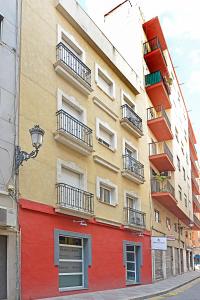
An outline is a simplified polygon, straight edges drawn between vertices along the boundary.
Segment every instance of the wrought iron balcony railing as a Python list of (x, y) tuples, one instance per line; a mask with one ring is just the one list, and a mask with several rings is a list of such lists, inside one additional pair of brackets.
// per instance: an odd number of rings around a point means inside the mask
[(171, 183), (166, 179), (167, 180), (162, 181), (162, 182), (156, 179), (152, 179), (151, 182), (151, 192), (154, 193), (165, 192), (170, 193), (174, 198), (175, 196), (175, 190)]
[(129, 171), (140, 180), (143, 181), (144, 181), (144, 165), (142, 164), (131, 156), (127, 154), (125, 155), (123, 155), (123, 170), (125, 171)]
[(151, 107), (147, 109), (147, 120), (151, 120), (161, 117), (163, 117), (166, 121), (170, 129), (171, 129), (171, 124), (164, 108), (160, 105), (156, 107)]
[(61, 61), (65, 64), (74, 72), (85, 82), (90, 86), (91, 86), (91, 71), (75, 54), (65, 45), (61, 42), (57, 45), (56, 49), (57, 61)]
[(146, 221), (145, 223), (145, 218), (146, 214), (143, 212), (127, 207), (124, 208), (125, 219), (125, 223), (129, 225), (141, 227), (145, 227)]
[(153, 155), (166, 154), (167, 154), (167, 155), (172, 163), (173, 163), (173, 156), (169, 148), (165, 142), (154, 142), (149, 144), (149, 156)]
[(162, 76), (160, 71), (156, 71), (158, 72), (155, 72), (145, 75), (145, 83), (146, 87), (162, 82), (163, 82), (163, 83), (165, 87), (165, 89), (168, 95), (172, 94), (171, 93), (171, 90), (169, 84), (168, 84), (166, 79)]
[(85, 143), (88, 147), (92, 147), (92, 130), (81, 122), (79, 121), (63, 110), (61, 109), (56, 113), (57, 119), (57, 131), (62, 131), (71, 134), (71, 135)]
[(56, 183), (57, 193), (57, 205), (61, 207), (68, 208), (76, 210), (87, 213), (93, 214), (94, 212), (94, 196), (93, 194), (80, 189), (69, 185), (64, 183), (58, 183), (57, 185)]
[(126, 104), (125, 104), (121, 106), (122, 110), (122, 119), (126, 119), (130, 122), (131, 122), (134, 127), (136, 127), (142, 134), (143, 129), (142, 128), (142, 120), (134, 111), (131, 107)]

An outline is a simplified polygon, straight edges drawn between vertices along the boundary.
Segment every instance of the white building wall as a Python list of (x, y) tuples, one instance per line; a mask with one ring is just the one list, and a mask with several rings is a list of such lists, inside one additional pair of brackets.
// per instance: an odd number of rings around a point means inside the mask
[[(17, 97), (18, 85), (18, 63), (19, 59), (18, 50), (18, 29), (20, 6), (20, 0), (0, 0), (0, 13), (3, 17), (1, 29), (0, 48), (0, 207), (11, 208), (16, 212), (16, 198), (13, 193), (9, 193), (9, 187), (14, 193), (15, 187), (15, 181), (14, 162), (17, 127), (16, 126), (18, 115), (18, 101)], [(17, 252), (16, 241), (17, 243), (17, 227), (7, 227), (3, 224), (0, 225), (0, 235), (7, 235), (7, 299), (12, 300), (17, 299), (18, 289), (17, 271), (18, 267)]]

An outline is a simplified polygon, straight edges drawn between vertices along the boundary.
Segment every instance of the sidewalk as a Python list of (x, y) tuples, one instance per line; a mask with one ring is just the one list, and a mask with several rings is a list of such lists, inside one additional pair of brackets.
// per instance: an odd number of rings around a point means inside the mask
[(94, 292), (68, 296), (63, 296), (47, 298), (43, 300), (102, 300), (141, 300), (160, 295), (164, 294), (168, 292), (184, 285), (200, 277), (200, 271), (191, 271), (175, 277), (171, 277), (162, 281), (147, 285), (142, 285), (134, 287), (123, 288), (119, 289), (110, 290)]

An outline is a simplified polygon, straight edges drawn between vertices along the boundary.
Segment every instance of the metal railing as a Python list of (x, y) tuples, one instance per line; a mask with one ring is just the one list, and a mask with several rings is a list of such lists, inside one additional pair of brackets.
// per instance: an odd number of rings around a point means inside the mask
[(126, 119), (132, 123), (134, 127), (136, 127), (142, 134), (143, 129), (142, 128), (142, 119), (135, 113), (133, 109), (126, 104), (125, 104), (121, 106), (122, 110), (122, 119)]
[(171, 93), (171, 89), (168, 83), (167, 82), (167, 81), (162, 75), (160, 71), (158, 71), (145, 75), (145, 86), (147, 87), (155, 84), (161, 82), (163, 82), (164, 85), (167, 93), (169, 96)]
[(160, 117), (164, 117), (164, 118), (166, 121), (170, 129), (171, 129), (171, 124), (168, 117), (166, 112), (164, 108), (160, 105), (159, 106), (153, 107), (148, 108), (147, 111), (147, 120), (152, 120)]
[(172, 163), (173, 163), (173, 156), (169, 148), (165, 142), (152, 142), (154, 143), (149, 143), (149, 156), (154, 155), (163, 154), (167, 154), (167, 155)]
[(200, 191), (199, 185), (194, 175), (192, 173), (191, 177), (192, 179), (192, 183), (193, 183), (195, 187), (198, 192)]
[(143, 212), (127, 207), (124, 208), (125, 222), (126, 224), (141, 227), (145, 227), (146, 224), (145, 219), (146, 214)]
[(58, 183), (56, 184), (57, 192), (57, 205), (58, 205), (65, 208), (69, 208), (83, 212), (93, 214), (94, 212), (94, 195), (90, 193), (75, 187), (69, 185), (64, 183)]
[(149, 40), (143, 44), (144, 55), (145, 55), (157, 49), (160, 49), (162, 54), (162, 56), (164, 60), (166, 65), (167, 65), (166, 60), (163, 53), (160, 42), (158, 38), (159, 37), (155, 37), (153, 38), (150, 40)]
[(151, 40), (149, 40), (143, 44), (144, 55), (149, 53), (159, 48), (161, 49), (161, 47), (158, 37), (156, 37), (152, 38)]
[(144, 181), (144, 165), (142, 164), (131, 156), (127, 154), (126, 154), (122, 156), (123, 158), (123, 170), (126, 171), (130, 171), (132, 173), (141, 180)]
[(56, 53), (57, 61), (61, 61), (65, 64), (72, 70), (82, 79), (90, 86), (91, 86), (91, 71), (75, 54), (65, 45), (61, 42), (56, 46)]
[(78, 120), (73, 117), (69, 114), (63, 110), (62, 109), (57, 112), (56, 111), (57, 121), (57, 131), (63, 131), (68, 133), (85, 143), (87, 146), (92, 147), (92, 129), (91, 129)]
[(151, 182), (151, 191), (152, 193), (161, 192), (165, 192), (170, 193), (174, 198), (175, 196), (175, 190), (171, 183), (166, 179), (163, 181), (162, 182), (156, 179), (152, 179)]

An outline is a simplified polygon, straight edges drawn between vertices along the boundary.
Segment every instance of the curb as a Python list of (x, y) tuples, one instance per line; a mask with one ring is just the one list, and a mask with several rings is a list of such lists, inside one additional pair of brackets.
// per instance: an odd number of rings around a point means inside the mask
[(146, 295), (132, 298), (126, 299), (129, 300), (140, 300), (149, 299), (156, 296), (160, 296), (177, 289), (183, 286), (196, 280), (200, 278), (200, 275), (196, 277), (189, 280), (174, 287), (158, 292), (153, 293), (149, 295)]

